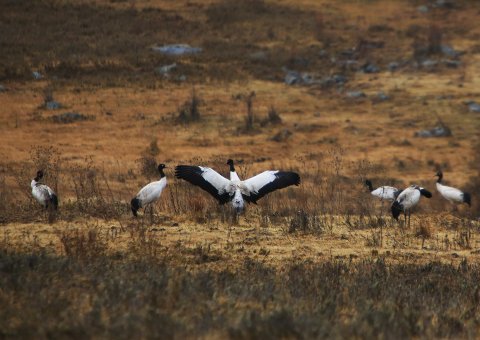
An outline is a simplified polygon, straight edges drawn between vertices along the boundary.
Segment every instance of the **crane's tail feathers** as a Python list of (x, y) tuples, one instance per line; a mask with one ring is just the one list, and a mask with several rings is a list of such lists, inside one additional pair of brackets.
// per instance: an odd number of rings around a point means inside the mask
[(421, 188), (420, 191), (421, 195), (426, 196), (424, 197), (430, 198), (432, 197), (432, 193), (427, 190), (423, 188)]
[(402, 208), (401, 204), (396, 201), (394, 201), (391, 207), (392, 216), (397, 220), (398, 220), (398, 218), (403, 209)]
[(366, 179), (365, 182), (365, 184), (368, 188), (369, 192), (372, 192), (374, 190), (373, 187), (372, 182), (370, 180)]
[(470, 207), (471, 205), (471, 195), (468, 193), (463, 193), (463, 202), (467, 203)]
[(139, 199), (135, 198), (134, 197), (131, 201), (131, 209), (134, 216), (137, 217), (137, 211), (141, 208), (140, 201)]
[(58, 198), (56, 194), (52, 194), (50, 198), (50, 203), (55, 211), (56, 210), (58, 209)]

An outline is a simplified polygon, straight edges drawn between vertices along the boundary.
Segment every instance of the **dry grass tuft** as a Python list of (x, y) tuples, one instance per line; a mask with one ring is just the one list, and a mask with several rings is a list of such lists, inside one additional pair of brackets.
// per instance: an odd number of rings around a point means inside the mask
[(196, 95), (195, 88), (192, 88), (191, 96), (189, 100), (184, 103), (182, 107), (180, 107), (178, 111), (177, 121), (181, 123), (186, 124), (193, 122), (199, 121), (201, 119), (201, 115), (199, 109), (200, 102), (200, 98)]
[[(111, 253), (108, 249), (109, 238), (93, 229), (82, 232), (73, 230), (59, 235), (64, 247), (65, 256), (53, 256), (39, 249), (28, 254), (16, 251), (10, 244), (3, 242), (0, 252), (0, 287), (5, 294), (1, 294), (0, 328), (3, 335), (28, 337), (33, 336), (63, 336), (67, 328), (69, 336), (89, 337), (144, 336), (188, 337), (192, 336), (253, 337), (285, 336), (310, 338), (321, 336), (406, 338), (411, 337), (459, 338), (478, 334), (478, 310), (476, 301), (480, 268), (465, 261), (459, 266), (447, 265), (434, 262), (423, 264), (388, 264), (382, 259), (357, 261), (330, 260), (321, 263), (305, 262), (293, 257), (286, 261), (281, 271), (247, 255), (235, 266), (210, 267), (221, 260), (210, 245), (199, 245), (192, 250), (185, 249), (181, 243), (172, 249), (164, 248), (143, 230), (132, 231), (132, 237), (127, 249)], [(345, 318), (346, 309), (351, 317)]]

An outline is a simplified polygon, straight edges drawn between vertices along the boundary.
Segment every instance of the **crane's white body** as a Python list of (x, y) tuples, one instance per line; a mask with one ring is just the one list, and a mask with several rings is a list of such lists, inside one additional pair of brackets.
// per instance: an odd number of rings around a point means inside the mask
[(151, 205), (150, 215), (153, 223), (153, 206), (151, 204), (158, 200), (161, 195), (167, 184), (167, 180), (163, 170), (167, 167), (162, 163), (158, 165), (158, 169), (160, 176), (160, 180), (152, 182), (144, 186), (131, 201), (131, 209), (134, 217), (136, 217), (137, 213), (140, 208), (144, 208), (150, 205)]
[(437, 190), (441, 195), (443, 197), (450, 202), (454, 204), (459, 204), (464, 202), (464, 193), (460, 190), (456, 188), (448, 186), (442, 184), (437, 182), (436, 185)]
[(441, 196), (453, 204), (454, 204), (454, 209), (456, 209), (456, 204), (466, 203), (469, 206), (471, 206), (471, 197), (470, 193), (462, 191), (456, 188), (444, 185), (441, 183), (443, 178), (443, 173), (440, 169), (435, 176), (439, 178), (436, 183), (436, 187)]
[(400, 193), (397, 198), (396, 201), (401, 204), (402, 207), (404, 211), (409, 211), (419, 203), (421, 194), (419, 190), (414, 187), (410, 186)]
[(40, 183), (34, 179), (31, 182), (32, 194), (35, 199), (45, 208), (47, 207), (49, 203), (53, 198), (56, 195), (54, 191), (48, 186)]
[(389, 186), (382, 186), (372, 191), (371, 190), (371, 195), (372, 195), (378, 198), (383, 201), (384, 200), (393, 202), (396, 198), (399, 190), (397, 188)]
[(245, 204), (245, 203), (242, 196), (242, 191), (240, 188), (242, 182), (241, 181), (236, 171), (230, 171), (230, 180), (234, 185), (235, 186), (231, 189), (234, 190), (234, 196), (232, 200), (232, 205), (234, 209), (238, 212), (242, 212), (244, 210)]
[(158, 181), (155, 181), (150, 183), (145, 186), (139, 191), (135, 197), (139, 200), (140, 206), (143, 208), (148, 205), (158, 200), (161, 195), (167, 184), (167, 180), (165, 176)]

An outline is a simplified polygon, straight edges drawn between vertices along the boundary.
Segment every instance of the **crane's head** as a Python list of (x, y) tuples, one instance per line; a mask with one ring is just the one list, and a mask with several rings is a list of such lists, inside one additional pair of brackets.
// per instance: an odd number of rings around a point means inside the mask
[(38, 170), (36, 175), (35, 180), (38, 181), (43, 178), (44, 174), (43, 170)]

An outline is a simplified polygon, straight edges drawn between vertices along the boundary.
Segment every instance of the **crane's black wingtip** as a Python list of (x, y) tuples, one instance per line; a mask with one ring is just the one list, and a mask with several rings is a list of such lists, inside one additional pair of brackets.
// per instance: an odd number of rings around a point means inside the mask
[(301, 183), (301, 179), (298, 173), (292, 173), (294, 178), (294, 185), (299, 186)]
[(174, 175), (176, 178), (185, 179), (190, 176), (193, 175), (201, 173), (200, 168), (197, 166), (183, 165), (177, 165), (175, 168)]
[(282, 181), (284, 184), (291, 185), (296, 185), (296, 186), (300, 185), (301, 181), (299, 174), (295, 172), (285, 172), (279, 171), (277, 175), (277, 178), (282, 179)]
[[(192, 184), (197, 186), (206, 191), (210, 194), (222, 205), (230, 201), (234, 197), (224, 190), (220, 194), (218, 188), (214, 185), (221, 185), (221, 183), (215, 183), (215, 177), (211, 183), (210, 179), (203, 177), (204, 172), (208, 171), (212, 171), (216, 174), (217, 173), (210, 169), (197, 166), (185, 165), (177, 165), (175, 168), (175, 177), (186, 181)], [(222, 176), (217, 174), (220, 178)]]

